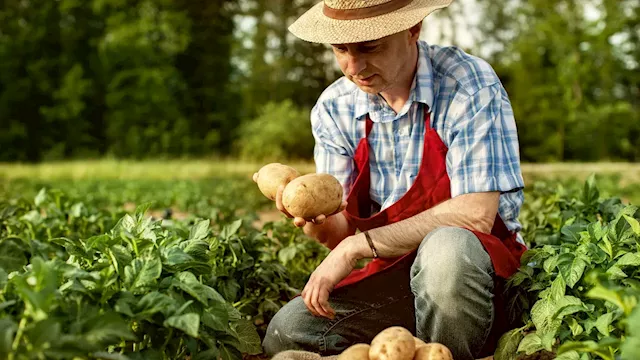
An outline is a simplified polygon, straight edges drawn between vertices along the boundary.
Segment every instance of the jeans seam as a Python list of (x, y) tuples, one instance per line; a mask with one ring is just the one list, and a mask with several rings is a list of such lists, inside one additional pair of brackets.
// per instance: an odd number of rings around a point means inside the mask
[[(474, 355), (476, 357), (483, 350), (495, 324), (494, 325), (495, 317), (495, 304), (494, 300), (496, 295), (494, 294), (495, 286), (489, 291), (493, 296), (490, 303), (489, 310), (489, 323), (485, 331), (482, 342), (479, 349), (477, 349)], [(494, 276), (492, 276), (494, 285), (496, 280)]]
[(400, 298), (394, 299), (388, 302), (380, 304), (377, 306), (371, 306), (371, 307), (359, 310), (354, 310), (346, 314), (345, 316), (338, 320), (332, 321), (328, 324), (324, 332), (320, 335), (319, 348), (321, 352), (326, 352), (326, 335), (337, 325), (343, 321), (349, 319), (355, 315), (360, 314), (367, 311), (374, 310), (390, 305), (412, 296), (413, 295), (407, 295)]

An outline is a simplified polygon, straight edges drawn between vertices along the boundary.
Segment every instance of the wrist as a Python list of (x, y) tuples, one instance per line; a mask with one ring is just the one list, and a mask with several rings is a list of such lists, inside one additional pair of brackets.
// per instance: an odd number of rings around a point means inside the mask
[(372, 258), (373, 256), (372, 250), (369, 245), (364, 233), (359, 233), (345, 239), (341, 244), (344, 244), (346, 247), (346, 251), (349, 257), (350, 258), (356, 261), (368, 258)]

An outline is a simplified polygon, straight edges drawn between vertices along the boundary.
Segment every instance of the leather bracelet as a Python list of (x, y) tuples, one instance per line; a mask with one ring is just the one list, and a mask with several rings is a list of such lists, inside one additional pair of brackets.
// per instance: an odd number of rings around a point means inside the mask
[(371, 238), (367, 230), (366, 232), (365, 230), (364, 234), (371, 249), (373, 254), (373, 258), (375, 259), (378, 258), (377, 250), (376, 250), (374, 246)]

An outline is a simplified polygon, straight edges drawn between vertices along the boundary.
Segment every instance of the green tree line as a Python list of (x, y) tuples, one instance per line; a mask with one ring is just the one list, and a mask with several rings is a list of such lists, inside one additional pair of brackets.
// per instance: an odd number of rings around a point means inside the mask
[[(313, 145), (307, 113), (323, 89), (340, 76), (328, 46), (297, 41), (286, 31), (289, 24), (317, 1), (253, 0), (0, 0), (0, 161), (32, 161), (109, 156), (131, 158), (231, 155), (252, 158), (311, 158)], [(487, 0), (475, 0), (480, 21), (469, 30), (476, 35), (476, 44), (464, 50), (485, 57), (495, 68), (511, 97), (519, 128), (522, 157), (524, 161), (587, 160), (617, 160), (640, 161), (640, 3), (636, 0), (514, 0), (504, 3)], [(459, 0), (450, 8), (435, 15), (434, 19), (451, 19), (462, 11), (465, 0)]]

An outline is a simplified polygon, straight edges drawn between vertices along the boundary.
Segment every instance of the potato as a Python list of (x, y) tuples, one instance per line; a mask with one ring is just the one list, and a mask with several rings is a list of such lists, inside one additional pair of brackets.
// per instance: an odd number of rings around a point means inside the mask
[(284, 206), (288, 213), (295, 217), (300, 217), (306, 219), (313, 219), (320, 215), (328, 215), (333, 213), (340, 208), (342, 203), (343, 189), (339, 181), (331, 175), (327, 174), (308, 174), (296, 178), (289, 183), (284, 189), (282, 201)]
[(445, 346), (441, 344), (437, 343), (429, 343), (425, 345), (418, 348), (413, 359), (414, 360), (453, 360), (452, 354), (449, 349)]
[(415, 353), (415, 341), (413, 336), (406, 328), (395, 326), (384, 330), (375, 336), (371, 343), (369, 354), (370, 360), (412, 360)]
[(348, 348), (344, 351), (338, 356), (337, 360), (369, 360), (369, 354), (370, 346), (367, 344), (355, 344)]
[(264, 166), (259, 170), (255, 179), (261, 192), (268, 198), (271, 200), (275, 200), (277, 190), (280, 185), (286, 186), (290, 181), (300, 176), (299, 172), (293, 168), (279, 163), (272, 163)]
[(417, 351), (418, 347), (424, 346), (428, 344), (424, 342), (424, 341), (416, 337), (414, 337), (415, 347)]

